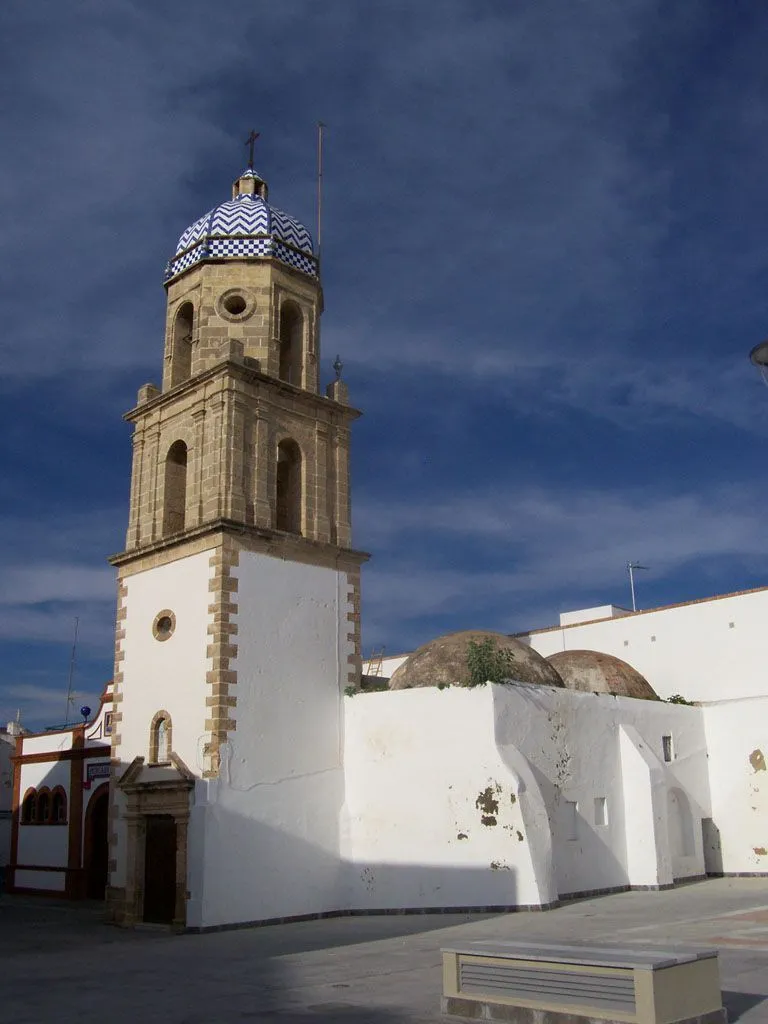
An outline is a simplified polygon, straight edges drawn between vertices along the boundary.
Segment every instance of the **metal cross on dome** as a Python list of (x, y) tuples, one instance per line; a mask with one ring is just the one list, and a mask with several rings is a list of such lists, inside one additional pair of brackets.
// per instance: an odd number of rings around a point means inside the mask
[(254, 155), (254, 144), (260, 135), (260, 134), (251, 129), (251, 133), (245, 143), (245, 145), (249, 147), (249, 158), (248, 169), (253, 171)]

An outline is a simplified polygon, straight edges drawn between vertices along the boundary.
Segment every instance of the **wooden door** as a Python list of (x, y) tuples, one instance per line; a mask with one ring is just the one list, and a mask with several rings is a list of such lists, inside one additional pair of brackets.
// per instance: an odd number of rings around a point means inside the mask
[(176, 891), (176, 864), (177, 830), (173, 817), (169, 815), (151, 815), (146, 818), (145, 870), (144, 883), (144, 909), (143, 918), (145, 922), (171, 923), (175, 915)]
[(108, 879), (108, 810), (109, 800), (108, 789), (105, 784), (100, 791), (93, 795), (89, 803), (86, 816), (85, 841), (86, 894), (89, 899), (103, 900)]

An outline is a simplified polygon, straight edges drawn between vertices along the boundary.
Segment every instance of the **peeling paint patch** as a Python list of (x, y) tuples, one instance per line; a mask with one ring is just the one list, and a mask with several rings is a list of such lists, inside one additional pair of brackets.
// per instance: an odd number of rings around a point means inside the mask
[[(486, 815), (497, 815), (499, 808), (499, 804), (498, 800), (494, 794), (494, 789), (489, 785), (486, 789), (480, 792), (476, 800), (476, 807)], [(498, 792), (500, 788), (497, 786), (496, 791)]]
[(493, 861), (490, 865), (492, 870), (510, 870), (510, 866), (497, 861)]
[(481, 824), (488, 826), (497, 826), (497, 818), (493, 815), (481, 815)]
[(468, 839), (468, 835), (466, 833), (460, 832), (456, 835), (458, 840), (463, 840)]
[(514, 805), (517, 801), (516, 795), (513, 792), (511, 795), (511, 803)]
[(756, 847), (752, 849), (754, 849), (754, 853), (759, 856), (765, 856), (767, 852), (765, 847)]
[(750, 755), (749, 760), (755, 772), (766, 770), (766, 765), (765, 758), (762, 751), (759, 749), (755, 749)]
[(521, 831), (517, 830), (516, 834), (519, 842), (523, 842), (524, 841), (524, 837)]

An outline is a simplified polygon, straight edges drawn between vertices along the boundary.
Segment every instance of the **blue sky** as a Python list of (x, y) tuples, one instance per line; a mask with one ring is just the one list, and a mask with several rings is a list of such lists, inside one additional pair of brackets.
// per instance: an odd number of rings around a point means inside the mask
[(131, 436), (121, 418), (142, 382), (160, 379), (166, 261), (182, 229), (224, 197), (245, 162), (244, 140), (252, 127), (261, 132), (256, 161), (276, 205), (314, 224), (315, 121), (326, 123), (323, 360), (326, 379), (338, 350), (354, 403), (365, 411), (353, 437), (354, 542), (374, 555), (364, 573), (364, 644), (395, 653), (451, 629), (479, 627), (511, 631), (550, 624), (561, 610), (629, 600), (625, 562), (635, 558), (650, 566), (637, 585), (641, 607), (762, 585), (768, 574), (765, 465), (768, 393), (747, 361), (748, 348), (768, 334), (768, 66), (764, 60), (768, 8), (752, 3), (573, 0), (440, 0), (435, 4), (398, 0), (170, 1), (162, 4), (126, 0), (12, 1), (0, 9), (0, 202), (3, 240), (0, 435), (3, 459), (0, 546), (0, 722), (20, 708), (29, 725), (62, 721), (74, 617), (81, 618), (75, 688), (90, 703), (111, 673), (114, 579), (105, 557), (121, 548), (127, 516)]

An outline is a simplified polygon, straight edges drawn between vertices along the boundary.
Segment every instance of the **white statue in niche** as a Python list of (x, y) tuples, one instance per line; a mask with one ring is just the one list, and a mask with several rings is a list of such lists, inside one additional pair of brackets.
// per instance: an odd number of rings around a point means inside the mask
[(165, 717), (161, 717), (155, 724), (153, 750), (154, 756), (153, 761), (156, 763), (162, 763), (170, 761), (170, 721)]

